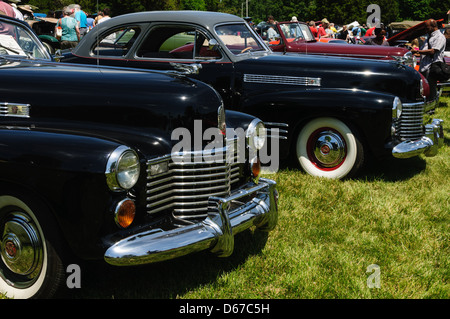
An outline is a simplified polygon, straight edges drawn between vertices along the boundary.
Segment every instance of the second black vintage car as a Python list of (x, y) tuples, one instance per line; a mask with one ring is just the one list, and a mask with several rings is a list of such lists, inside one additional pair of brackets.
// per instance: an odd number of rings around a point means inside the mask
[(221, 94), (227, 108), (231, 108), (255, 115), (265, 121), (268, 128), (278, 128), (281, 135), (280, 156), (284, 158), (291, 154), (296, 158), (303, 169), (310, 174), (334, 178), (342, 178), (356, 173), (362, 166), (366, 155), (382, 157), (390, 154), (401, 159), (422, 154), (434, 156), (443, 140), (441, 120), (437, 119), (425, 127), (424, 115), (427, 110), (432, 109), (435, 101), (426, 101), (429, 89), (426, 79), (411, 67), (392, 61), (381, 62), (348, 58), (292, 55), (272, 52), (262, 40), (240, 17), (222, 13), (185, 11), (165, 11), (136, 13), (116, 17), (96, 26), (64, 60), (72, 63), (111, 65), (160, 70), (188, 69), (193, 65), (200, 71), (189, 76), (210, 84)]
[[(12, 298), (48, 297), (53, 295), (58, 287), (65, 284), (66, 263), (99, 259), (113, 265), (137, 265), (160, 261), (202, 250), (210, 250), (220, 256), (229, 256), (233, 251), (235, 234), (254, 226), (266, 231), (273, 229), (277, 222), (277, 194), (275, 181), (259, 178), (260, 165), (256, 151), (264, 145), (265, 133), (263, 122), (253, 116), (224, 110), (222, 99), (209, 85), (183, 76), (119, 68), (67, 65), (53, 62), (40, 41), (26, 24), (0, 15), (0, 294)], [(244, 131), (246, 135), (227, 136), (226, 128)]]

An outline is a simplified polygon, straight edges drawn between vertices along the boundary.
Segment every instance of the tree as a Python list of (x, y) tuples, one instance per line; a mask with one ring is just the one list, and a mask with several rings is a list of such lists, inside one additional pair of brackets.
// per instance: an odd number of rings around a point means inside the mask
[(205, 1), (203, 0), (181, 0), (181, 9), (186, 10), (192, 10), (205, 11), (207, 7)]

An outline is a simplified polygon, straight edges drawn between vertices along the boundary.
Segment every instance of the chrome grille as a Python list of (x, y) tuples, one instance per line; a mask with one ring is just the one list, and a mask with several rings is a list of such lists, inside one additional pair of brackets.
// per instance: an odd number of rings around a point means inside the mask
[(423, 126), (424, 120), (423, 116), (424, 112), (424, 107), (423, 103), (416, 103), (412, 104), (403, 104), (403, 108), (402, 113), (399, 119), (396, 124), (396, 128), (400, 138), (407, 140), (416, 140), (421, 138), (424, 134)]
[[(240, 177), (242, 176), (241, 167), (237, 159), (237, 151), (230, 155), (231, 157), (226, 160), (227, 153), (223, 151), (223, 160), (214, 162), (209, 160), (208, 156), (215, 156), (218, 154), (193, 153), (189, 153), (190, 160), (183, 162), (174, 157), (167, 156), (166, 158), (148, 162), (147, 201), (147, 212), (151, 214), (163, 211), (170, 211), (175, 218), (185, 221), (201, 219), (207, 217), (208, 203), (209, 196), (229, 196), (232, 188), (239, 184)], [(151, 176), (150, 171), (150, 166), (163, 161), (168, 161), (168, 171), (157, 176)], [(183, 158), (186, 158), (184, 153)]]

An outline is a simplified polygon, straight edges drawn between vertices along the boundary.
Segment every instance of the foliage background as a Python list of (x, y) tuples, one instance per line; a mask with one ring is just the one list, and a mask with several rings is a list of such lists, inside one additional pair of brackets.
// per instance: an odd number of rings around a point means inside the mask
[[(265, 20), (268, 15), (273, 15), (277, 21), (290, 20), (292, 16), (297, 16), (300, 21), (320, 20), (324, 18), (337, 24), (349, 23), (356, 20), (363, 24), (369, 15), (366, 11), (367, 6), (372, 3), (380, 5), (382, 23), (387, 24), (394, 21), (411, 20), (424, 20), (430, 18), (439, 19), (444, 18), (446, 22), (448, 18), (447, 12), (450, 8), (450, 0), (346, 0), (342, 1), (332, 0), (309, 0), (304, 1), (286, 0), (275, 1), (271, 0), (124, 0), (77, 0), (86, 12), (94, 13), (106, 7), (110, 7), (113, 16), (132, 12), (162, 10), (201, 10), (225, 12), (241, 16), (246, 16), (246, 6), (248, 2), (248, 12), (255, 22)], [(46, 13), (51, 10), (61, 10), (64, 6), (74, 3), (74, 0), (22, 0), (22, 4), (28, 3), (39, 7), (38, 11)]]

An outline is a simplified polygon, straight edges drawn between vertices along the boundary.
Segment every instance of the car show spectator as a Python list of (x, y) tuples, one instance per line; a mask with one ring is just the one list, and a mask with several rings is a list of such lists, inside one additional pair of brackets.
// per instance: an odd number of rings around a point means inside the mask
[(384, 29), (380, 28), (376, 28), (375, 31), (375, 37), (373, 38), (368, 39), (364, 44), (367, 45), (377, 45), (388, 46), (390, 45), (388, 41), (386, 39), (386, 32)]
[(15, 13), (15, 18), (19, 20), (23, 21), (25, 20), (23, 15), (22, 13), (17, 7), (16, 3), (15, 3), (11, 1), (7, 1), (7, 3), (9, 3), (13, 9), (13, 10)]
[[(109, 8), (105, 8), (102, 12), (102, 15), (97, 22), (97, 24), (100, 23), (104, 22), (110, 19), (111, 19), (110, 14), (110, 10)], [(100, 16), (100, 13), (99, 14)]]
[(78, 23), (75, 18), (71, 16), (73, 13), (72, 9), (66, 7), (64, 10), (64, 17), (58, 20), (57, 24), (55, 28), (55, 34), (57, 34), (57, 28), (60, 27), (62, 28), (61, 45), (61, 49), (68, 49), (73, 48), (77, 45), (80, 40), (80, 33)]
[(317, 32), (317, 36), (320, 38), (329, 38), (330, 36), (330, 34), (326, 32), (326, 29), (329, 28), (329, 21), (325, 18), (321, 20), (321, 24), (322, 23), (319, 27)]
[(80, 32), (80, 38), (81, 38), (86, 34), (88, 29), (87, 22), (87, 17), (86, 13), (82, 10), (80, 5), (76, 4), (74, 7), (75, 11), (75, 19), (76, 19), (78, 23), (78, 27)]
[(318, 36), (317, 31), (318, 33), (316, 26), (315, 27), (315, 22), (311, 20), (309, 23), (309, 27), (315, 38), (316, 37)]
[(16, 17), (16, 15), (14, 11), (12, 6), (9, 4), (0, 0), (0, 14), (8, 16), (14, 18)]
[(344, 25), (341, 31), (338, 33), (337, 38), (343, 40), (348, 41), (349, 36), (349, 32), (347, 26), (348, 25)]
[(431, 93), (433, 97), (437, 95), (437, 82), (435, 72), (431, 65), (437, 62), (444, 62), (444, 55), (446, 43), (446, 39), (444, 35), (439, 30), (437, 22), (433, 19), (430, 19), (425, 22), (426, 29), (428, 34), (428, 39), (422, 49), (413, 51), (421, 55), (420, 66), (419, 70), (429, 82)]

